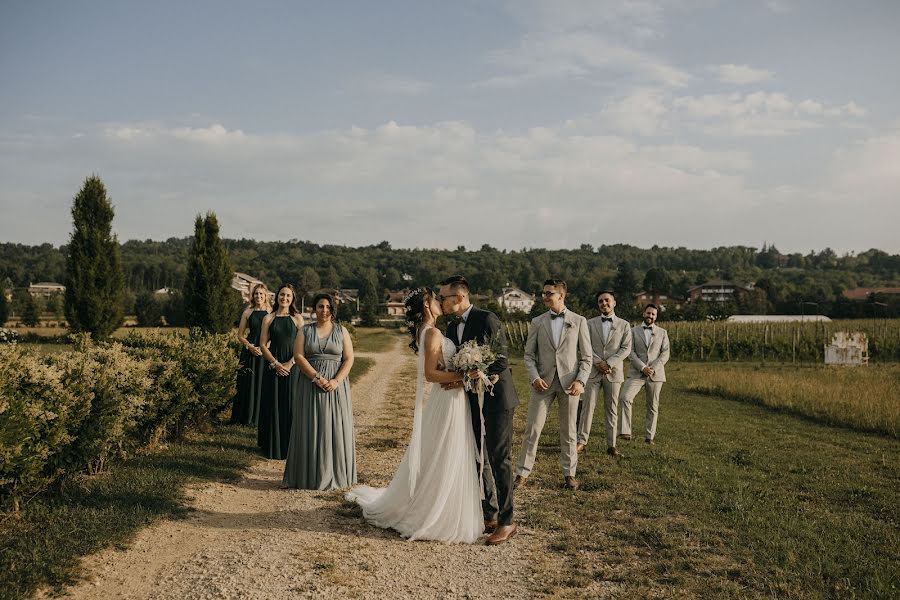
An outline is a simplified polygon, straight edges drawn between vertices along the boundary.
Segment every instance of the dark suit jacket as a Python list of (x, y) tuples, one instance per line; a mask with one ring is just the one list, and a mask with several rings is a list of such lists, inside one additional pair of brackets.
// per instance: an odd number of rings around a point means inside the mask
[[(457, 326), (452, 324), (448, 325), (446, 336), (457, 346), (474, 339), (483, 344), (489, 336), (494, 341), (499, 352), (502, 356), (488, 367), (488, 374), (496, 374), (500, 377), (493, 389), (493, 395), (485, 393), (484, 402), (484, 413), (495, 413), (508, 410), (518, 405), (519, 401), (508, 365), (508, 345), (504, 329), (498, 317), (493, 313), (473, 306), (465, 325), (462, 340), (457, 339)], [(477, 404), (477, 396), (473, 393), (469, 393), (469, 399)]]

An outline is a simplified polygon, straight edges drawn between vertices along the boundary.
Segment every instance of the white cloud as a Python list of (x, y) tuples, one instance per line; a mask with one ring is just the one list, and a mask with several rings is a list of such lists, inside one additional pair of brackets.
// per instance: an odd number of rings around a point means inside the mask
[(600, 117), (603, 123), (619, 131), (647, 136), (656, 134), (665, 128), (664, 119), (669, 111), (664, 94), (656, 90), (638, 90), (623, 98), (614, 99), (607, 104), (601, 112)]
[(770, 81), (774, 78), (774, 73), (767, 70), (754, 68), (747, 65), (725, 64), (709, 66), (709, 69), (716, 77), (721, 82), (737, 85), (746, 85)]
[(791, 100), (785, 93), (760, 91), (747, 94), (718, 94), (676, 97), (672, 102), (673, 117), (710, 135), (751, 136), (783, 136), (805, 130), (823, 127), (829, 119), (840, 117), (860, 117), (866, 112), (853, 101), (840, 106), (809, 99), (798, 102)]
[(518, 47), (493, 52), (488, 57), (489, 62), (512, 72), (488, 78), (475, 84), (480, 87), (512, 87), (552, 79), (575, 78), (595, 78), (604, 73), (615, 73), (639, 81), (646, 81), (673, 87), (683, 87), (691, 80), (690, 74), (669, 64), (662, 59), (651, 54), (628, 47), (603, 34), (583, 31), (530, 34), (522, 38)]

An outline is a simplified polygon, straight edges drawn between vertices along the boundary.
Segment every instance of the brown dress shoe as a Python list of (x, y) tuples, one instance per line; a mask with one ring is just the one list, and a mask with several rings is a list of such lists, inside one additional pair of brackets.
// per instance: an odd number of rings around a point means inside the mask
[(490, 535), (486, 541), (486, 545), (496, 545), (501, 544), (507, 541), (517, 533), (517, 528), (516, 524), (510, 524), (497, 527), (493, 534)]
[(583, 443), (578, 443), (576, 446), (576, 452), (578, 453), (582, 453), (584, 450), (586, 445)]
[(607, 450), (607, 454), (612, 457), (621, 456), (621, 453), (618, 451), (616, 447), (608, 447)]
[(632, 435), (628, 434), (620, 434), (618, 437), (619, 439), (627, 441), (631, 441), (632, 439)]
[(565, 476), (565, 488), (569, 490), (577, 490), (579, 484), (577, 480), (572, 476)]
[(528, 477), (520, 475), (516, 475), (515, 482), (514, 480), (514, 485), (515, 489), (518, 489), (524, 486), (526, 482)]
[(484, 520), (484, 532), (490, 534), (494, 532), (498, 526), (498, 522), (495, 520)]

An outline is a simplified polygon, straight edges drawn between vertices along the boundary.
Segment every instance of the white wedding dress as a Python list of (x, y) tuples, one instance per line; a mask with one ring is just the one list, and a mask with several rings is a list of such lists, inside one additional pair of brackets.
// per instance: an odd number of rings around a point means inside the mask
[[(446, 390), (434, 383), (424, 402), (424, 356), (420, 351), (418, 372), (416, 410), (410, 444), (388, 488), (354, 487), (345, 497), (359, 504), (366, 519), (378, 527), (394, 529), (410, 540), (421, 539), (472, 544), (483, 532), (484, 526), (477, 464), (478, 456), (467, 397), (462, 389)], [(442, 335), (443, 364), (447, 365), (456, 351), (454, 344)]]

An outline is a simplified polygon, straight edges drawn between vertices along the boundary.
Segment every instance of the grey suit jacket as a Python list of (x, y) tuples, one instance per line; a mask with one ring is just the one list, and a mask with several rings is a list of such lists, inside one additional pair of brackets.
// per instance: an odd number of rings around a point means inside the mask
[(644, 366), (650, 366), (655, 372), (649, 379), (655, 382), (666, 382), (664, 367), (670, 356), (669, 340), (666, 330), (654, 325), (649, 349), (646, 343), (642, 323), (632, 329), (632, 350), (630, 358), (629, 378), (641, 378), (645, 376), (640, 372)]
[(632, 340), (631, 327), (628, 321), (613, 315), (613, 320), (610, 325), (609, 334), (604, 344), (603, 340), (601, 316), (596, 317), (587, 321), (593, 353), (592, 363), (604, 360), (613, 369), (608, 375), (602, 375), (593, 363), (590, 376), (591, 381), (596, 381), (603, 378), (610, 382), (624, 382), (624, 361), (632, 352)]
[(564, 317), (564, 324), (558, 347), (554, 345), (551, 327), (551, 316), (549, 311), (532, 320), (525, 346), (524, 361), (531, 382), (540, 377), (549, 385), (556, 373), (564, 390), (576, 380), (586, 384), (590, 373), (592, 353), (586, 318), (566, 309)]

